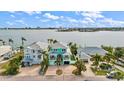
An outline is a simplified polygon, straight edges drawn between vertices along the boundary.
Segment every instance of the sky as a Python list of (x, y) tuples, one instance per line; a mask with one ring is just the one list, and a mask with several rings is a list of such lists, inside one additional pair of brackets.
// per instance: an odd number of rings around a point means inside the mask
[(16, 28), (21, 27), (124, 27), (124, 12), (122, 11), (1, 11), (0, 14), (0, 28), (7, 27), (12, 27)]

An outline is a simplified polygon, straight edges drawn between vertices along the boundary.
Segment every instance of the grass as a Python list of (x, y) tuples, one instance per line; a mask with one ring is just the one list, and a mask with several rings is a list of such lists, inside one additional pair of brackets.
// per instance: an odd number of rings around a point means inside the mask
[(109, 71), (103, 70), (98, 70), (95, 68), (91, 67), (91, 69), (95, 74), (96, 75), (107, 75), (105, 74), (109, 73)]
[(12, 60), (21, 56), (23, 56), (23, 53), (18, 53), (16, 54), (11, 58), (8, 60), (6, 60), (7, 62), (0, 64), (0, 75), (4, 75), (3, 74), (9, 66), (9, 65)]

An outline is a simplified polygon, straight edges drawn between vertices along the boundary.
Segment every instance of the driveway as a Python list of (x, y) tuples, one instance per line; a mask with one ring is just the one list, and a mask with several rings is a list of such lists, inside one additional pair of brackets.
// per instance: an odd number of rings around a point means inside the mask
[(85, 65), (87, 69), (84, 73), (83, 71), (82, 74), (84, 79), (82, 80), (91, 81), (112, 81), (112, 79), (105, 78), (107, 77), (105, 76), (101, 76), (95, 75), (92, 71), (90, 67), (91, 67), (91, 64), (88, 63), (86, 64)]
[(124, 72), (124, 68), (115, 64), (114, 63), (114, 67)]
[[(75, 68), (76, 70), (76, 67), (72, 65), (65, 65), (58, 67), (63, 70), (63, 74), (66, 75), (72, 75), (72, 72)], [(56, 70), (59, 68), (56, 66), (49, 66), (45, 75), (47, 76), (48, 75), (56, 75)]]
[(19, 74), (16, 75), (16, 77), (23, 76), (34, 76), (39, 75), (39, 73), (41, 66), (39, 65), (34, 65), (30, 67), (22, 67)]

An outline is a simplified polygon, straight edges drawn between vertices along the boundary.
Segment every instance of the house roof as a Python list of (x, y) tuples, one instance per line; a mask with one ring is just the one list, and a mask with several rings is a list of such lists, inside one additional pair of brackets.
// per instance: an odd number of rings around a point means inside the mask
[(5, 54), (11, 51), (12, 51), (12, 47), (7, 45), (3, 45), (5, 46), (0, 46), (0, 56)]
[(44, 42), (38, 41), (39, 42), (35, 42), (28, 46), (28, 48), (37, 49), (46, 49), (48, 46), (48, 44)]
[(54, 49), (59, 48), (67, 48), (67, 47), (64, 43), (60, 42), (57, 42), (53, 44), (52, 43), (51, 48), (56, 48)]
[(98, 54), (103, 56), (108, 52), (103, 49), (99, 47), (85, 47), (83, 48), (79, 48), (78, 52), (79, 51), (81, 51), (89, 55), (93, 55)]
[(92, 57), (87, 54), (83, 52), (81, 52), (81, 54), (79, 56), (80, 59), (90, 59)]

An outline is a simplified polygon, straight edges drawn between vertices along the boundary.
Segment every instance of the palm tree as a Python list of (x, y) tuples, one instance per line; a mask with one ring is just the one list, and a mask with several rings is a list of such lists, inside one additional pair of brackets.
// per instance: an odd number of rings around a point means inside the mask
[(96, 54), (97, 55), (94, 55), (92, 59), (93, 61), (93, 65), (98, 66), (100, 61), (102, 61), (102, 57), (100, 55)]
[(116, 48), (114, 54), (116, 58), (117, 59), (118, 59), (124, 56), (124, 49), (120, 48)]
[(72, 72), (77, 75), (81, 75), (82, 70), (83, 71), (86, 71), (86, 67), (83, 61), (78, 59), (77, 57), (76, 62), (74, 65), (76, 68), (77, 69), (73, 70), (77, 72)]
[(110, 46), (102, 46), (104, 45), (100, 46), (105, 50), (109, 52), (109, 53), (113, 53), (114, 52), (114, 48)]
[(68, 44), (69, 47), (72, 47), (70, 46), (74, 43), (70, 42)]
[(24, 49), (24, 41), (28, 41), (23, 37), (21, 37), (22, 42), (22, 46), (20, 46), (20, 49)]
[(2, 38), (1, 40), (0, 38), (0, 42), (3, 42)]
[(58, 42), (57, 40), (53, 40), (53, 44), (54, 44)]
[(77, 50), (78, 48), (76, 42), (75, 44), (71, 44), (70, 49), (70, 50), (73, 56), (74, 54), (76, 57), (77, 54)]
[(58, 67), (61, 65), (62, 60), (62, 56), (60, 55), (57, 56), (57, 61), (56, 59), (55, 64), (56, 64), (58, 68), (56, 72), (57, 75), (61, 75), (62, 74), (62, 70)]
[(14, 41), (13, 41), (10, 37), (8, 41), (10, 46), (11, 42), (13, 44)]
[(51, 38), (47, 39), (49, 45), (52, 45), (54, 40), (52, 38), (50, 39)]
[(1, 44), (6, 45), (6, 42), (4, 41), (1, 42), (3, 43)]

